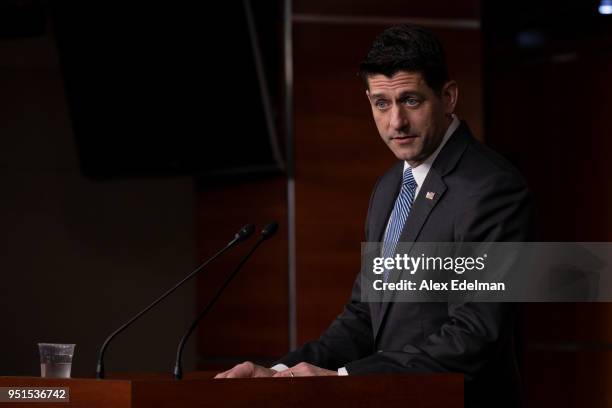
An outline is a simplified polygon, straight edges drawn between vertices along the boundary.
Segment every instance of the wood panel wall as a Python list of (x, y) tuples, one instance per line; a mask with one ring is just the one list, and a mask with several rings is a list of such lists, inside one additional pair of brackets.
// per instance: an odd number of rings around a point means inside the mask
[(273, 178), (200, 186), (197, 196), (197, 238), (199, 259), (206, 259), (225, 245), (243, 224), (252, 223), (257, 225), (256, 235), (222, 257), (198, 278), (197, 293), (198, 311), (202, 309), (225, 279), (255, 242), (263, 226), (271, 220), (278, 220), (280, 228), (276, 236), (263, 243), (230, 285), (209, 315), (201, 322), (197, 334), (200, 359), (197, 366), (202, 369), (221, 369), (246, 359), (253, 360), (266, 364), (288, 350), (287, 235), (286, 180), (283, 175)]

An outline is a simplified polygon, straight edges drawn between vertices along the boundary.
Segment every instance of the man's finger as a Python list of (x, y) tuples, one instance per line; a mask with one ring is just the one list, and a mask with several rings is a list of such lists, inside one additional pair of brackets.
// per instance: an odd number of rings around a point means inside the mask
[(244, 375), (242, 367), (236, 366), (228, 372), (225, 378), (238, 378), (246, 376)]
[(214, 378), (216, 379), (221, 378), (225, 378), (225, 377), (230, 370), (227, 370), (217, 374)]
[(273, 377), (293, 377), (310, 376), (314, 375), (314, 366), (307, 363), (300, 363), (286, 370), (276, 373)]
[(241, 363), (241, 364), (236, 365), (230, 369), (220, 373), (215, 376), (214, 378), (235, 378), (238, 373), (239, 375), (240, 371), (242, 371), (246, 364), (245, 363)]
[(292, 367), (292, 371), (295, 377), (299, 377), (310, 376), (316, 375), (312, 367), (310, 366), (305, 366), (298, 369), (293, 369)]
[(273, 377), (279, 378), (286, 377), (291, 377), (291, 374), (289, 370), (282, 370), (284, 371), (280, 371), (274, 374)]

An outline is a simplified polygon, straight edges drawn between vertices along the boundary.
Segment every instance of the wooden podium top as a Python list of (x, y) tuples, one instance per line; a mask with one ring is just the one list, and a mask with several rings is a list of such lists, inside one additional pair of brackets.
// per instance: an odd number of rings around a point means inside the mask
[(150, 408), (175, 407), (179, 408), (202, 407), (326, 407), (334, 408), (380, 406), (387, 408), (399, 407), (432, 408), (436, 407), (453, 408), (464, 407), (463, 376), (459, 374), (429, 374), (319, 377), (233, 379), (212, 380), (212, 373), (198, 372), (188, 374), (184, 380), (172, 380), (169, 375), (149, 373), (124, 375), (116, 374), (110, 379), (60, 379), (29, 377), (0, 377), (0, 387), (69, 387), (70, 402), (38, 402), (0, 403), (0, 408), (11, 406), (26, 408), (65, 408), (69, 407), (88, 408)]

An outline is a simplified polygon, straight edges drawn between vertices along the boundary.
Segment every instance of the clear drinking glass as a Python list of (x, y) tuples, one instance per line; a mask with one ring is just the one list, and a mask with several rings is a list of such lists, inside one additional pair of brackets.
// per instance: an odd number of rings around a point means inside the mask
[(74, 353), (75, 344), (38, 343), (39, 349), (41, 369), (41, 377), (56, 378), (70, 378), (72, 360)]

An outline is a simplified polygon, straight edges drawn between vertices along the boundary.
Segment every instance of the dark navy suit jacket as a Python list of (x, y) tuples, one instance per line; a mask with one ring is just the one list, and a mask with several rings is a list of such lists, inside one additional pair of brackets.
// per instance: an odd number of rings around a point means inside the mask
[[(360, 280), (358, 275), (349, 301), (343, 311), (317, 341), (308, 342), (278, 361), (290, 367), (302, 361), (333, 370), (344, 366), (350, 375), (381, 373), (442, 372), (459, 372), (466, 376), (466, 406), (517, 406), (519, 401), (519, 381), (513, 351), (513, 326), (515, 305), (507, 303), (398, 303), (361, 302)], [(450, 242), (529, 241), (531, 232), (531, 199), (523, 178), (506, 160), (474, 139), (465, 123), (461, 123), (438, 154), (414, 202), (400, 239), (407, 242)], [(401, 160), (379, 179), (372, 192), (366, 223), (366, 242), (380, 242), (401, 185), (403, 166)], [(426, 191), (435, 193), (433, 200), (426, 198)]]

